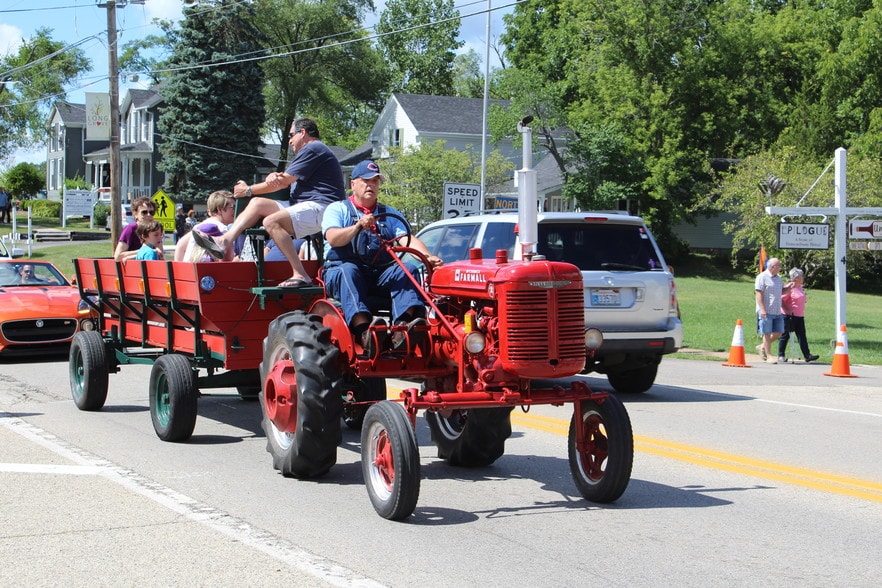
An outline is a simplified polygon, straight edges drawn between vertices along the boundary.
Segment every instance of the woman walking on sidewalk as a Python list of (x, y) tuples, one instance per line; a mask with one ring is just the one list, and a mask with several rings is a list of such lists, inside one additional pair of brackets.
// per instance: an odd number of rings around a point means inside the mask
[(807, 341), (804, 315), (805, 311), (806, 295), (803, 289), (804, 273), (800, 268), (794, 268), (789, 271), (791, 289), (782, 295), (782, 308), (785, 315), (785, 325), (784, 330), (778, 342), (778, 362), (786, 362), (786, 349), (790, 336), (790, 332), (793, 332), (799, 344), (804, 360), (808, 362), (817, 360), (820, 356), (811, 354)]

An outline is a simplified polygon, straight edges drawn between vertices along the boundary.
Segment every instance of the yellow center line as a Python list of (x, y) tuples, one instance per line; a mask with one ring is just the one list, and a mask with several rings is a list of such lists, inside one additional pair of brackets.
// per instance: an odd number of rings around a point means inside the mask
[[(635, 451), (651, 454), (718, 470), (741, 474), (863, 499), (882, 503), (882, 483), (875, 482), (790, 466), (786, 465), (659, 439), (634, 435)], [(514, 411), (512, 415), (512, 423), (562, 436), (568, 435), (569, 422), (559, 419)]]

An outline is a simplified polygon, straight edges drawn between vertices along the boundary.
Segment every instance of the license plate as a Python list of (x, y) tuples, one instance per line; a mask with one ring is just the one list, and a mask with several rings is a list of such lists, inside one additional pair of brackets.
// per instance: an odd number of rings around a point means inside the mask
[(590, 292), (592, 306), (621, 306), (621, 294), (619, 289), (592, 289)]

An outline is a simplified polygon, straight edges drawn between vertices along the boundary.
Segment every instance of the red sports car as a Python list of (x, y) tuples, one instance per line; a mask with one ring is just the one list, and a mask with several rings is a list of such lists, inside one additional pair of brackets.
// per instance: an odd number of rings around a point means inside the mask
[(51, 263), (17, 259), (0, 259), (0, 355), (30, 354), (53, 350), (65, 351), (77, 331), (94, 329), (96, 324), (93, 312), (85, 301), (81, 299), (77, 288)]

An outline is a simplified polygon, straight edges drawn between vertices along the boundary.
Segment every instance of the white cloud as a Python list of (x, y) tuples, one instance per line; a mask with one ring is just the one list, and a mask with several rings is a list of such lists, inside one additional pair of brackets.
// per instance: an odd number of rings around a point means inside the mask
[(23, 37), (23, 32), (18, 28), (14, 26), (0, 23), (0, 55), (8, 55), (17, 51), (22, 43)]

